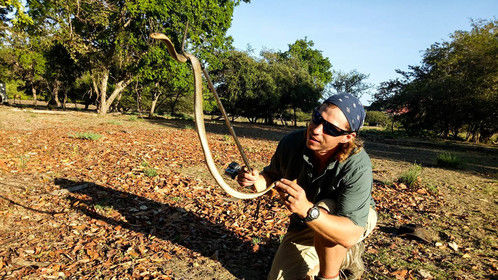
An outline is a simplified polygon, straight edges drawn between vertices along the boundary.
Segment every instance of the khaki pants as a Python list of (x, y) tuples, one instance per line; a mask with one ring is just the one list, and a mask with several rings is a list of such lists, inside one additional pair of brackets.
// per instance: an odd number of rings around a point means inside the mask
[[(271, 270), (268, 276), (268, 280), (283, 280), (302, 279), (314, 268), (320, 263), (314, 245), (314, 231), (309, 228), (301, 231), (289, 231), (284, 237), (275, 255)], [(348, 251), (345, 261), (353, 259), (352, 254), (358, 249), (356, 245), (361, 246), (361, 242), (373, 231), (377, 222), (377, 215), (374, 209), (370, 208), (367, 225), (363, 236), (359, 239), (357, 244)], [(332, 200), (322, 200), (319, 205), (329, 210), (336, 208)]]

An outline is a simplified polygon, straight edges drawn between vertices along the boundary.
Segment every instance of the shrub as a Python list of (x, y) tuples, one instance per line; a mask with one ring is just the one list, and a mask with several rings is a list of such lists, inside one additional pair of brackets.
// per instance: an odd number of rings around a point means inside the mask
[(148, 168), (144, 169), (144, 174), (148, 177), (154, 177), (158, 175), (158, 174), (155, 168)]
[(128, 120), (129, 121), (137, 121), (138, 119), (138, 117), (134, 115), (133, 115), (129, 117)]
[(386, 126), (389, 122), (390, 124), (389, 117), (386, 113), (379, 111), (368, 111), (366, 112), (365, 123), (366, 123), (371, 126)]
[(84, 133), (79, 133), (71, 135), (69, 135), (70, 137), (79, 139), (90, 140), (94, 141), (99, 139), (103, 136), (102, 135), (94, 133), (86, 132), (82, 132)]
[(437, 159), (437, 163), (436, 161), (437, 166), (444, 167), (457, 168), (461, 166), (461, 160), (455, 154), (448, 152), (443, 152), (445, 153), (438, 154)]
[(407, 171), (403, 172), (398, 179), (398, 182), (403, 183), (408, 186), (412, 187), (416, 185), (419, 181), (419, 178), (422, 168), (420, 165), (416, 164), (412, 165)]

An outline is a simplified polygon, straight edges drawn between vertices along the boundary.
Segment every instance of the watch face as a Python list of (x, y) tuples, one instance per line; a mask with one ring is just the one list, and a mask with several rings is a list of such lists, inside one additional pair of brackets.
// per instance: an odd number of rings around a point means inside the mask
[(311, 209), (310, 214), (310, 218), (312, 219), (316, 219), (319, 215), (320, 213), (318, 208), (316, 207), (315, 207)]

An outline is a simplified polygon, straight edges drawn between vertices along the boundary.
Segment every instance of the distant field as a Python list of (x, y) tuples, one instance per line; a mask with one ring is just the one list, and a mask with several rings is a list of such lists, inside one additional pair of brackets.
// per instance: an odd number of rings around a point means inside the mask
[[(208, 173), (192, 122), (185, 120), (145, 119), (117, 114), (102, 117), (92, 113), (71, 111), (51, 113), (0, 105), (0, 279), (52, 279), (68, 277), (78, 279), (258, 279), (264, 279), (280, 239), (285, 232), (289, 214), (276, 198), (263, 197), (256, 217), (257, 201), (231, 201), (215, 183)], [(371, 129), (362, 133), (367, 151), (371, 156), (374, 170), (374, 194), (380, 219), (376, 231), (366, 241), (366, 279), (492, 279), (498, 277), (497, 206), (498, 202), (497, 189), (498, 159), (496, 146), (479, 145), (457, 142), (437, 142), (421, 139), (393, 137), (387, 133)], [(279, 139), (294, 128), (236, 123), (235, 128), (251, 162), (260, 169), (269, 161)], [(220, 121), (206, 124), (211, 147), (220, 170), (233, 161), (242, 162), (234, 144)], [(430, 233), (431, 238), (428, 242), (399, 235), (400, 225), (417, 223)], [(443, 153), (451, 153), (457, 157), (459, 166), (455, 168), (444, 168), (437, 164), (437, 158)], [(421, 166), (420, 174), (412, 187), (398, 180), (416, 164)]]

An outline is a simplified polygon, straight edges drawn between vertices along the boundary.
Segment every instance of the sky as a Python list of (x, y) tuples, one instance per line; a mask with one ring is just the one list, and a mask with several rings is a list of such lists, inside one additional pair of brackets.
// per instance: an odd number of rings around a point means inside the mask
[[(498, 12), (498, 0), (451, 1), (441, 0), (396, 1), (392, 0), (337, 1), (327, 0), (253, 0), (249, 3), (242, 3), (235, 8), (232, 25), (228, 32), (234, 39), (234, 45), (237, 49), (246, 50), (249, 44), (254, 50), (256, 56), (263, 49), (284, 51), (288, 49), (288, 45), (306, 37), (315, 43), (314, 48), (320, 50), (324, 56), (329, 58), (333, 66), (333, 70), (348, 72), (354, 69), (369, 75), (368, 83), (373, 84), (373, 91), (382, 82), (397, 77), (395, 69), (407, 70), (409, 65), (419, 65), (424, 50), (434, 43), (449, 40), (449, 35), (457, 30), (470, 30), (471, 19), (496, 19)], [(363, 105), (368, 105), (372, 98), (365, 94), (361, 99)]]

